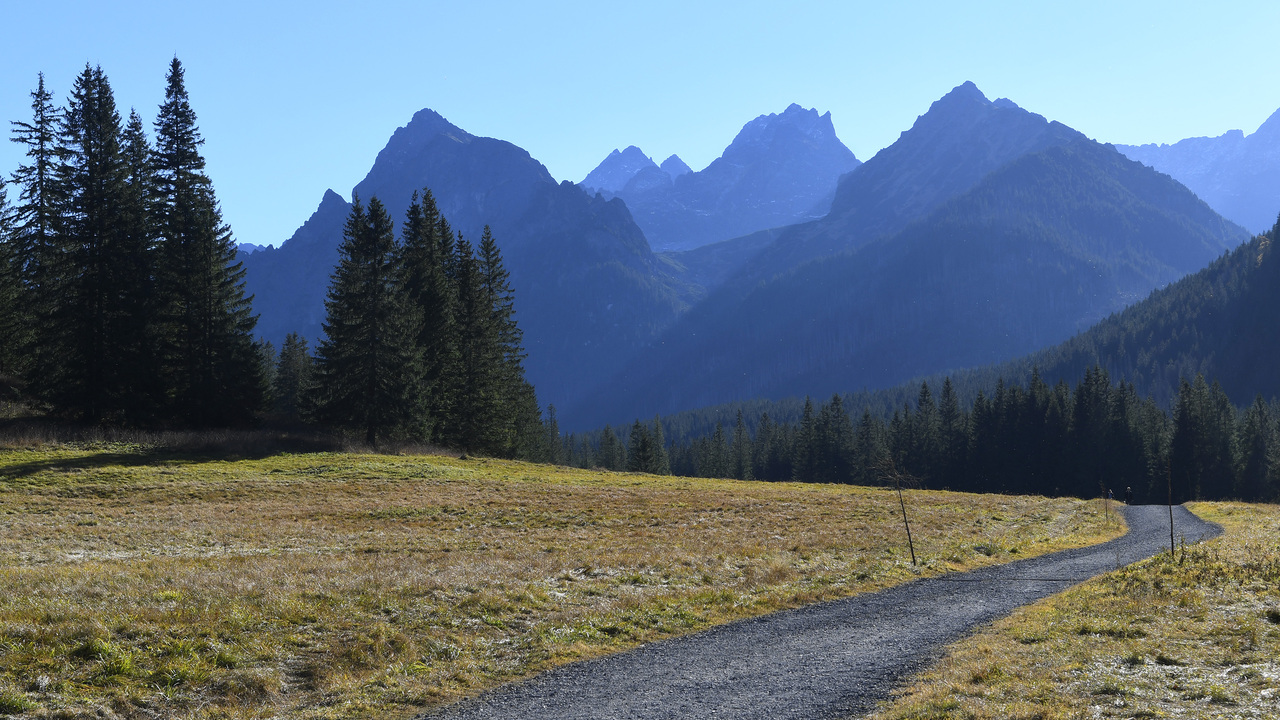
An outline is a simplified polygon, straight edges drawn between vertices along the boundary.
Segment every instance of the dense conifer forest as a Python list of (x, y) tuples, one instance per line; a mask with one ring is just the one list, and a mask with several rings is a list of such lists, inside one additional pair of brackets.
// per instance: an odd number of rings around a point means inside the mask
[[(962, 404), (948, 377), (936, 395), (928, 382), (920, 384), (916, 400), (896, 408), (887, 419), (869, 406), (852, 411), (839, 394), (819, 405), (806, 398), (798, 422), (776, 421), (766, 412), (749, 416), (740, 408), (733, 424), (716, 423), (711, 434), (677, 435), (663, 460), (671, 473), (685, 476), (876, 485), (906, 484), (937, 489), (997, 493), (1125, 497), (1128, 490), (1136, 503), (1232, 498), (1273, 501), (1280, 497), (1280, 407), (1259, 397), (1245, 409), (1235, 408), (1218, 383), (1208, 384), (1202, 376), (1181, 383), (1172, 413), (1136, 393), (1133, 384), (1114, 381), (1104, 369), (1094, 367), (1073, 387), (1062, 381), (1050, 386), (1035, 372), (1027, 387), (998, 381), (992, 393), (979, 391), (972, 403)], [(646, 425), (637, 422), (622, 439), (614, 428), (565, 437), (556, 459), (575, 466), (662, 472), (643, 448), (662, 433), (662, 421)]]
[[(932, 487), (986, 492), (1067, 494), (1084, 497), (1131, 488), (1138, 501), (1213, 499), (1277, 500), (1280, 496), (1280, 380), (1274, 369), (1275, 313), (1280, 306), (1280, 259), (1274, 251), (1278, 226), (1224, 255), (1202, 271), (1175, 282), (1064, 343), (1011, 362), (879, 390), (837, 395), (818, 407), (810, 400), (752, 401), (686, 411), (663, 418), (673, 472), (684, 475), (878, 484), (906, 479)], [(609, 428), (568, 438), (559, 453), (568, 463), (617, 467), (600, 448), (613, 446)]]
[(25, 146), (27, 160), (11, 176), (15, 197), (6, 212), (0, 280), (5, 341), (0, 354), (0, 370), (53, 417), (80, 422), (131, 425), (176, 424), (195, 428), (249, 423), (267, 393), (260, 355), (251, 335), (255, 324), (230, 230), (224, 223), (199, 148), (203, 142), (185, 89), (182, 64), (175, 58), (168, 71), (165, 98), (154, 124), (155, 143), (148, 142), (142, 118), (134, 111), (124, 123), (102, 68), (87, 66), (75, 81), (65, 106), (56, 109), (42, 75), (31, 95), (32, 119), (13, 123), (13, 141)]
[(212, 428), (272, 424), (344, 431), (374, 447), (387, 440), (423, 442), (491, 455), (548, 460), (552, 443), (532, 386), (524, 378), (522, 341), (509, 278), (493, 235), (486, 229), (476, 247), (451, 229), (428, 190), (413, 199), (397, 240), (394, 223), (377, 197), (353, 204), (326, 302), (325, 334), (312, 356), (305, 337), (288, 334), (280, 350), (253, 337), (256, 324), (231, 230), (223, 221), (200, 148), (203, 142), (184, 82), (183, 67), (176, 57), (169, 68), (165, 100), (153, 125), (154, 143), (136, 110), (123, 122), (103, 69), (85, 66), (63, 107), (56, 107), (43, 75), (38, 77), (29, 121), (14, 121), (12, 140), (25, 147), (27, 159), (0, 188), (0, 389), (1, 399), (57, 422), (139, 428)]

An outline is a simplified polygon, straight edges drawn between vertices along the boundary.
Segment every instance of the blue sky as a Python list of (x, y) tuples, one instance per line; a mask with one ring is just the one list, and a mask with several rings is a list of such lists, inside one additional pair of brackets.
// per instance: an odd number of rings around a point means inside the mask
[[(426, 106), (473, 134), (502, 138), (526, 148), (559, 179), (580, 180), (611, 150), (635, 143), (659, 161), (675, 152), (698, 170), (717, 156), (742, 125), (757, 115), (781, 111), (792, 102), (830, 112), (840, 138), (863, 160), (894, 141), (932, 101), (965, 80), (973, 80), (990, 98), (1004, 97), (1107, 143), (1167, 142), (1240, 128), (1250, 133), (1279, 107), (1280, 2), (795, 2), (446, 2), (44, 2), (7, 6), (0, 44), (0, 119), (26, 120), (37, 71), (43, 71), (59, 105), (85, 63), (103, 66), (124, 114), (133, 105), (150, 124), (162, 96), (168, 60), (176, 54), (187, 67), (187, 85), (206, 140), (205, 156), (226, 217), (241, 242), (280, 244), (310, 215), (327, 187), (347, 197), (393, 131)], [(2, 143), (0, 169), (6, 176), (21, 162), (18, 145)]]

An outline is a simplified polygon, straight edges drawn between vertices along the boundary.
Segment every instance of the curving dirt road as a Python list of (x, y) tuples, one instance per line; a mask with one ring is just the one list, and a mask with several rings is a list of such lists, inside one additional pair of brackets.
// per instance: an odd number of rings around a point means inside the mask
[[(917, 581), (883, 591), (728, 624), (697, 634), (654, 643), (624, 653), (566, 666), (418, 718), (447, 720), (540, 718), (613, 720), (627, 718), (758, 718), (770, 720), (840, 718), (867, 712), (895, 686), (938, 656), (944, 647), (980, 625), (1103, 572), (1149, 557), (1169, 547), (1168, 506), (1123, 507), (1129, 534), (1111, 542), (964, 573)], [(1222, 528), (1201, 520), (1182, 507), (1175, 507), (1175, 533), (1190, 543), (1219, 535)]]

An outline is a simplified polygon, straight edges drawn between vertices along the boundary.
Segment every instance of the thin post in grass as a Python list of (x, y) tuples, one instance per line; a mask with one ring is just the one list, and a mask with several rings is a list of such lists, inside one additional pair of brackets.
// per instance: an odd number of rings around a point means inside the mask
[(1170, 541), (1170, 547), (1171, 557), (1175, 556), (1174, 526), (1174, 522), (1172, 506), (1172, 491), (1171, 468), (1171, 458), (1167, 466), (1168, 507), (1169, 515)]
[(907, 536), (913, 566), (917, 566), (917, 560), (914, 551), (914, 546), (911, 534), (901, 487), (901, 481), (897, 483), (897, 490)]
[(911, 533), (902, 490), (902, 473), (898, 472), (890, 457), (887, 467), (882, 466), (881, 475), (882, 478), (888, 477), (893, 480), (900, 504), (901, 511), (908, 541), (913, 567), (918, 565)]
[(1110, 527), (1110, 501), (1109, 492), (1103, 483), (1099, 481), (1099, 486), (1102, 503), (1104, 507), (1104, 518), (1105, 526)]

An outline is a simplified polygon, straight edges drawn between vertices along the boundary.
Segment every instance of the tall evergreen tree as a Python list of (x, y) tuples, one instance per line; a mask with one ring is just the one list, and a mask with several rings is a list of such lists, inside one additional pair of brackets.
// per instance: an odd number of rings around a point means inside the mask
[(274, 379), (273, 398), (275, 410), (287, 419), (298, 420), (301, 416), (303, 398), (312, 381), (313, 360), (310, 354), (306, 338), (292, 331), (286, 337), (280, 351)]
[(417, 319), (403, 291), (393, 225), (381, 201), (372, 197), (367, 210), (356, 197), (344, 230), (344, 238), (325, 304), (324, 338), (319, 347), (315, 370), (313, 417), (320, 422), (362, 432), (366, 443), (375, 447), (380, 439), (400, 436), (421, 437), (423, 432), (420, 353), (415, 342)]
[(737, 413), (731, 451), (731, 475), (735, 478), (741, 480), (754, 480), (753, 453), (752, 442), (744, 420), (742, 411), (740, 408)]
[(503, 452), (507, 455), (523, 455), (529, 448), (538, 446), (542, 429), (540, 412), (533, 386), (526, 379), (523, 363), (527, 355), (523, 347), (522, 333), (517, 324), (513, 291), (510, 282), (510, 273), (505, 268), (500, 251), (489, 227), (485, 225), (477, 252), (478, 268), (490, 307), (489, 328), (497, 348), (497, 365), (493, 370), (497, 375), (500, 397), (508, 421), (502, 429)]
[(109, 82), (100, 68), (86, 67), (75, 82), (59, 128), (59, 162), (55, 174), (63, 202), (58, 223), (56, 277), (59, 295), (51, 304), (51, 323), (37, 333), (38, 342), (55, 352), (52, 362), (31, 376), (34, 391), (60, 413), (91, 421), (123, 419), (124, 405), (132, 400), (127, 361), (137, 357), (124, 351), (121, 344), (136, 343), (130, 334), (147, 320), (130, 314), (137, 309), (126, 303), (150, 277), (145, 261), (140, 269), (133, 267), (128, 223), (126, 218), (128, 170), (122, 150), (120, 118)]
[(422, 353), (422, 385), (425, 401), (427, 439), (431, 441), (447, 441), (449, 436), (443, 425), (451, 416), (459, 372), (459, 341), (456, 322), (457, 290), (452, 278), (454, 246), (450, 232), (440, 213), (430, 190), (426, 190), (420, 199), (416, 192), (411, 202), (402, 231), (401, 257), (402, 281), (409, 303), (416, 309), (419, 320), (416, 342)]
[(625, 450), (615, 430), (607, 424), (602, 431), (599, 449), (597, 453), (597, 462), (598, 466), (608, 470), (620, 471), (626, 467), (626, 455)]
[(118, 365), (111, 392), (113, 403), (127, 421), (136, 424), (149, 422), (155, 419), (163, 405), (165, 391), (162, 381), (160, 357), (156, 350), (161, 341), (159, 322), (159, 303), (155, 285), (158, 257), (154, 225), (155, 197), (152, 169), (152, 152), (142, 119), (136, 111), (132, 111), (123, 132), (121, 149), (125, 172), (118, 241), (113, 250), (110, 266), (112, 308), (109, 334), (107, 340), (109, 358)]
[(1276, 493), (1276, 478), (1271, 474), (1272, 462), (1277, 450), (1275, 445), (1276, 439), (1275, 419), (1271, 415), (1270, 408), (1259, 395), (1244, 414), (1239, 425), (1237, 446), (1240, 452), (1237, 468), (1236, 495), (1242, 499), (1254, 501), (1274, 499)]
[(943, 383), (938, 411), (940, 447), (939, 479), (943, 485), (957, 487), (962, 477), (967, 447), (967, 422), (950, 378), (948, 376)]
[(169, 391), (172, 414), (183, 423), (200, 426), (245, 423), (263, 402), (264, 380), (251, 334), (257, 319), (251, 313), (251, 298), (245, 295), (244, 267), (235, 261), (236, 249), (230, 230), (224, 223), (199, 149), (203, 142), (186, 90), (182, 64), (174, 57), (167, 78), (166, 94), (155, 124), (156, 139), (153, 168), (156, 203), (155, 230), (159, 239), (159, 265), (157, 283), (161, 301), (164, 345), (164, 372)]
[(636, 419), (631, 428), (628, 440), (626, 458), (626, 470), (630, 472), (649, 472), (656, 462), (655, 458), (653, 437), (646, 426)]
[(799, 427), (796, 434), (793, 452), (793, 480), (804, 482), (811, 482), (816, 476), (817, 472), (815, 416), (812, 400), (806, 396)]
[(653, 464), (647, 472), (660, 475), (670, 475), (670, 458), (666, 446), (662, 424), (659, 416), (655, 415), (652, 434), (653, 444)]
[(445, 443), (470, 451), (496, 455), (504, 454), (509, 440), (503, 403), (507, 395), (502, 368), (502, 351), (493, 322), (492, 305), (481, 269), (470, 243), (460, 236), (455, 245), (455, 267), (458, 302), (457, 315), (459, 373)]
[(41, 72), (36, 89), (31, 94), (32, 118), (30, 122), (14, 121), (12, 141), (24, 146), (26, 160), (11, 176), (17, 191), (12, 221), (10, 253), (13, 270), (22, 289), (22, 309), (8, 343), (18, 354), (18, 369), (53, 367), (59, 353), (56, 348), (39, 340), (38, 335), (52, 330), (54, 309), (63, 292), (56, 282), (59, 276), (58, 222), (61, 215), (63, 203), (56, 176), (59, 163), (58, 142), (59, 117)]
[(12, 214), (7, 198), (5, 183), (0, 178), (0, 377), (11, 381), (16, 380), (19, 371), (23, 349), (20, 342), (24, 329), (24, 310), (22, 304), (22, 287), (18, 256), (12, 234)]

